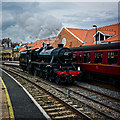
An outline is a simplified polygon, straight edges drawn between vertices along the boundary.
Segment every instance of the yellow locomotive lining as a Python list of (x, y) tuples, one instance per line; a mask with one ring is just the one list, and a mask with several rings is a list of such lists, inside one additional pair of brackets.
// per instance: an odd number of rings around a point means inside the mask
[(6, 97), (7, 99), (9, 112), (9, 116), (10, 120), (15, 120), (14, 115), (14, 114), (11, 102), (7, 89), (1, 77), (0, 78), (0, 79), (2, 83), (3, 87), (5, 90)]
[(94, 65), (105, 66), (116, 67), (120, 67), (120, 65), (112, 65), (104, 64), (100, 64), (88, 63), (77, 63), (80, 64), (90, 65)]

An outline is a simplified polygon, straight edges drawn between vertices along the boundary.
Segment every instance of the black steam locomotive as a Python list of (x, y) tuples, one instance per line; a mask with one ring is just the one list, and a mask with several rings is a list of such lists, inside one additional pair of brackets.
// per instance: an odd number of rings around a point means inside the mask
[(30, 73), (36, 76), (38, 76), (49, 80), (50, 81), (54, 81), (58, 84), (62, 82), (73, 83), (74, 81), (74, 79), (78, 78), (82, 73), (76, 69), (74, 65), (72, 63), (72, 59), (73, 55), (70, 49), (65, 47), (63, 49), (63, 45), (61, 44), (58, 45), (58, 48), (54, 48), (48, 44), (46, 45), (48, 46), (44, 46), (44, 47), (31, 50), (27, 50), (23, 52), (21, 52), (20, 61), (20, 65), (23, 70), (27, 70)]

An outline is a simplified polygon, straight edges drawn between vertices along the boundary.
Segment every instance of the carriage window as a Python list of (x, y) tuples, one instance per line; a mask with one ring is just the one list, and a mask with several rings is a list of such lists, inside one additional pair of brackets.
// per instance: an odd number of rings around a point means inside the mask
[(109, 51), (108, 54), (108, 64), (117, 64), (118, 51)]
[(103, 53), (101, 52), (95, 52), (95, 63), (102, 64), (102, 57)]
[(73, 60), (71, 61), (76, 62), (77, 60), (77, 53), (73, 53)]
[(79, 54), (79, 59), (80, 63), (82, 60), (82, 56), (83, 55)]
[(90, 53), (88, 52), (89, 53), (84, 53), (84, 63), (90, 63)]

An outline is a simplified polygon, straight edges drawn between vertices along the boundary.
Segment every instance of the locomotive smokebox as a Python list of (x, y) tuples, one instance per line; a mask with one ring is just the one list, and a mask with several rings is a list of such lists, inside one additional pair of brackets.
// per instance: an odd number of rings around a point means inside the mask
[(63, 48), (63, 44), (58, 44), (58, 48)]

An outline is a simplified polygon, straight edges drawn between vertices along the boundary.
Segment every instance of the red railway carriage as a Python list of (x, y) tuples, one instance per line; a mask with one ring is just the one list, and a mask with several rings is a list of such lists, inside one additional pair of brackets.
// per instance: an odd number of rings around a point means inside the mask
[(74, 55), (73, 56), (73, 62), (76, 62), (78, 67), (83, 71), (85, 77), (92, 79), (96, 76), (102, 75), (100, 76), (104, 77), (102, 76), (108, 76), (108, 79), (114, 78), (118, 82), (120, 83), (120, 52), (120, 43), (114, 43), (112, 44), (104, 44), (91, 46), (87, 46), (72, 48), (70, 49), (72, 50)]

